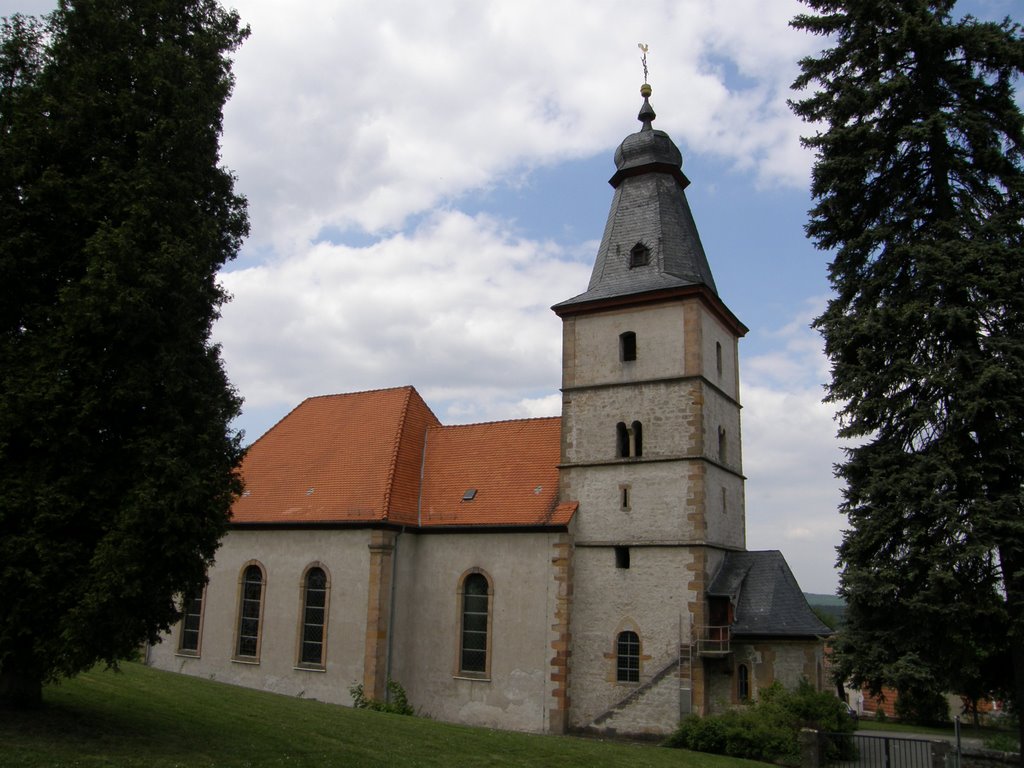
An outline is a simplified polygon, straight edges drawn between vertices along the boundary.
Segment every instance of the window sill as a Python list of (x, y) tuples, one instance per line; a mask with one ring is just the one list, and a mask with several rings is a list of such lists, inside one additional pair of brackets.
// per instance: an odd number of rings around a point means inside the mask
[(491, 682), (490, 676), (482, 673), (477, 675), (477, 674), (462, 672), (453, 675), (453, 679), (466, 680), (476, 682)]
[(199, 652), (177, 650), (174, 655), (178, 657), (188, 658), (192, 658), (197, 659), (201, 657)]
[(293, 669), (297, 671), (310, 672), (315, 672), (324, 673), (327, 671), (325, 666), (311, 665), (300, 665), (302, 664), (293, 666)]
[(249, 665), (253, 665), (256, 666), (260, 664), (260, 660), (257, 658), (246, 658), (232, 657), (230, 661), (233, 663)]

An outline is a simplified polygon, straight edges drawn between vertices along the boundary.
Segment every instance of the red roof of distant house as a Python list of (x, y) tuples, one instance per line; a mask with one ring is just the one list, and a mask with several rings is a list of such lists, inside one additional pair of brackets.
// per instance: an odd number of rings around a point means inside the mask
[(250, 447), (241, 468), (246, 490), (232, 507), (233, 524), (390, 523), (426, 527), (563, 526), (569, 523), (577, 504), (557, 504), (560, 425), (557, 418), (523, 420), (443, 427), (413, 387), (316, 397), (305, 400)]

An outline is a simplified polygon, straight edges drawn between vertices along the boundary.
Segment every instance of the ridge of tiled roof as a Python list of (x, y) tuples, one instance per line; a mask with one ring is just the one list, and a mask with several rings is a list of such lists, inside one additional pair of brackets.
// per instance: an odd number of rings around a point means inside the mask
[(832, 631), (814, 614), (781, 552), (777, 550), (727, 552), (707, 591), (708, 596), (729, 597), (734, 607), (733, 636), (818, 637), (831, 635)]

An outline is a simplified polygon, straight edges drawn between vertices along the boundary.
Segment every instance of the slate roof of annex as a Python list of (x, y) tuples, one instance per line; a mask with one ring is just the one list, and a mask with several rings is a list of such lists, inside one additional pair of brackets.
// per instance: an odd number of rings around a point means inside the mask
[[(451, 527), (564, 527), (577, 509), (575, 504), (558, 504), (557, 482), (560, 447), (560, 419), (549, 418), (444, 427), (412, 386), (316, 397), (303, 401), (250, 447), (240, 469), (246, 488), (231, 510), (233, 525), (299, 524), (391, 524), (428, 528)], [(473, 500), (462, 501), (468, 489), (476, 490)]]
[(781, 552), (774, 550), (761, 551), (728, 552), (707, 591), (708, 596), (729, 597), (734, 607), (734, 620), (731, 629), (733, 637), (753, 636), (770, 637), (802, 636), (831, 636), (832, 632), (812, 611)]

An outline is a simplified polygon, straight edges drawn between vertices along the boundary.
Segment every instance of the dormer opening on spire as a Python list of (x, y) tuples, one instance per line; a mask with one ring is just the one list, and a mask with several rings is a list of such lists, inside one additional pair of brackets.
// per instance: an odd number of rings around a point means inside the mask
[(629, 268), (631, 269), (648, 265), (650, 261), (650, 248), (641, 242), (637, 242), (630, 251), (629, 260)]

